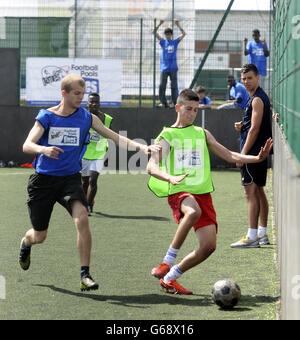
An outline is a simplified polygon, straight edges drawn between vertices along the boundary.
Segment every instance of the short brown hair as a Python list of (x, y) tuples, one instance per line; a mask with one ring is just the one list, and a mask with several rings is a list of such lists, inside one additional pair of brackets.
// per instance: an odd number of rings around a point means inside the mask
[(246, 64), (244, 65), (243, 65), (241, 70), (241, 74), (243, 74), (253, 71), (256, 76), (260, 73), (259, 72), (257, 66), (253, 64)]
[(199, 98), (197, 94), (197, 93), (190, 89), (184, 89), (179, 95), (177, 102), (178, 104), (182, 104), (186, 101), (192, 101), (199, 102)]
[(69, 74), (63, 78), (61, 84), (61, 90), (64, 90), (68, 93), (72, 91), (72, 85), (75, 83), (79, 85), (80, 87), (85, 88), (85, 82), (83, 78), (80, 75), (76, 74)]
[(196, 93), (205, 93), (206, 92), (206, 88), (202, 86), (197, 86), (195, 90)]

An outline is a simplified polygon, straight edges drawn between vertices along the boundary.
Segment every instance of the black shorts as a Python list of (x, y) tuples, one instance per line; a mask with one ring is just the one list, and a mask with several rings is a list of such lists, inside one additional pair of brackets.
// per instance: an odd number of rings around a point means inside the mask
[(72, 213), (70, 202), (77, 200), (87, 207), (87, 201), (82, 186), (80, 173), (69, 176), (51, 176), (34, 173), (36, 174), (31, 175), (28, 182), (28, 201), (27, 201), (30, 219), (33, 228), (37, 231), (44, 231), (48, 229), (50, 219), (55, 203), (58, 202), (67, 209), (70, 214)]
[(245, 186), (249, 185), (253, 183), (260, 187), (264, 187), (266, 185), (267, 175), (268, 164), (268, 160), (264, 160), (263, 162), (259, 163), (257, 163), (245, 164), (241, 169), (242, 185)]

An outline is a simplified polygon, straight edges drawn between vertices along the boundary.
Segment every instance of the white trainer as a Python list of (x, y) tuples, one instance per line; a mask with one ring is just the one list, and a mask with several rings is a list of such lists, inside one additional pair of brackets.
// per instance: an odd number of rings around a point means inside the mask
[(264, 237), (259, 238), (259, 244), (260, 246), (265, 245), (270, 245), (270, 243), (269, 239), (267, 235), (262, 236)]
[(257, 237), (255, 240), (252, 240), (246, 236), (247, 237), (244, 237), (240, 240), (237, 242), (231, 244), (230, 247), (233, 248), (258, 248), (260, 247), (259, 240)]

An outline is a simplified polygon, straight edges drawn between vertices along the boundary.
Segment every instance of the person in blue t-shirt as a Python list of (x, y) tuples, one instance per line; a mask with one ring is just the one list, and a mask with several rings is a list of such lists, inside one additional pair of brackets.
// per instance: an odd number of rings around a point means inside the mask
[(249, 41), (246, 37), (244, 40), (244, 52), (245, 56), (248, 56), (248, 63), (256, 65), (258, 69), (259, 74), (262, 87), (265, 88), (265, 78), (267, 75), (267, 59), (270, 55), (270, 53), (267, 45), (265, 39), (260, 40), (261, 36), (260, 31), (256, 29), (252, 31), (253, 40)]
[(74, 221), (77, 231), (77, 243), (81, 266), (81, 274), (80, 289), (83, 291), (96, 290), (99, 286), (92, 278), (89, 271), (91, 252), (91, 234), (89, 224), (86, 198), (82, 187), (80, 171), (82, 158), (89, 142), (90, 127), (104, 137), (112, 140), (118, 145), (123, 148), (133, 147), (141, 150), (147, 154), (151, 151), (159, 151), (156, 146), (147, 146), (137, 143), (117, 134), (105, 126), (98, 117), (80, 106), (85, 93), (85, 82), (80, 75), (70, 74), (61, 81), (61, 88), (62, 100), (60, 104), (46, 110), (41, 110), (37, 116), (35, 123), (22, 147), (25, 153), (36, 155), (35, 165), (36, 173), (30, 176), (28, 186), (28, 207), (32, 228), (26, 233), (21, 242), (19, 260), (19, 264), (23, 270), (28, 270), (30, 266), (31, 246), (45, 242), (50, 219), (56, 201), (68, 210)]
[(181, 32), (181, 35), (175, 39), (173, 39), (173, 30), (170, 28), (166, 28), (164, 32), (165, 38), (162, 37), (158, 32), (159, 27), (165, 22), (162, 19), (159, 24), (155, 29), (154, 32), (156, 36), (160, 43), (161, 48), (160, 61), (160, 71), (161, 73), (159, 91), (160, 107), (169, 107), (166, 97), (166, 89), (168, 78), (170, 78), (171, 84), (172, 107), (174, 107), (177, 101), (178, 93), (178, 82), (177, 75), (178, 71), (177, 58), (177, 52), (178, 46), (181, 40), (185, 37), (186, 33), (180, 25), (179, 21), (175, 19), (175, 23)]
[(229, 92), (229, 98), (228, 102), (218, 107), (218, 109), (232, 109), (239, 108), (243, 110), (245, 110), (246, 109), (250, 99), (250, 97), (245, 87), (242, 83), (236, 81), (236, 80), (233, 75), (229, 75), (227, 79), (227, 81)]
[(202, 109), (211, 109), (212, 107), (212, 101), (210, 97), (206, 96), (206, 91), (205, 87), (201, 86), (197, 86), (199, 87), (196, 87), (195, 91), (199, 97), (199, 108)]

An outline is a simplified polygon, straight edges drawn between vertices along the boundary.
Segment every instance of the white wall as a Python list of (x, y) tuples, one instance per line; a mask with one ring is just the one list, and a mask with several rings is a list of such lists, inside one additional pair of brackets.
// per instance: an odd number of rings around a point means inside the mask
[[(218, 40), (230, 40), (243, 41), (245, 37), (252, 40), (252, 29), (260, 29), (262, 37), (269, 41), (269, 12), (239, 11), (231, 11), (220, 33)], [(224, 11), (216, 11), (205, 10), (201, 11), (196, 11), (196, 20), (202, 25), (201, 30), (196, 30), (196, 40), (210, 40), (219, 24), (224, 14)]]
[(300, 320), (300, 249), (299, 245), (300, 235), (300, 212), (299, 208), (300, 194), (300, 168), (299, 163), (291, 152), (290, 148), (279, 126), (276, 123), (274, 138), (275, 143), (274, 148), (274, 188), (275, 226), (277, 231), (278, 249), (278, 259), (280, 272), (281, 290), (281, 318), (287, 320)]

